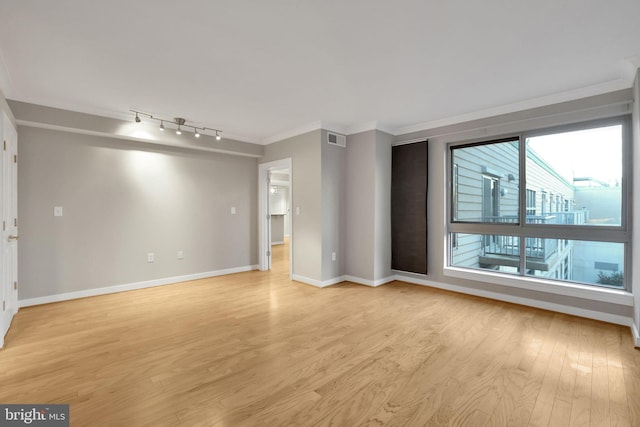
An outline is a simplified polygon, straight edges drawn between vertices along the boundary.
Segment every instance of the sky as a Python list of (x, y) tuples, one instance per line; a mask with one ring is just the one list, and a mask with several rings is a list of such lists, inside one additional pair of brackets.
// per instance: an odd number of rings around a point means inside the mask
[(527, 142), (532, 149), (561, 175), (566, 178), (569, 182), (573, 182), (573, 177), (589, 177), (603, 181), (612, 185), (621, 182), (622, 172), (622, 125), (617, 125), (599, 128), (526, 138)]

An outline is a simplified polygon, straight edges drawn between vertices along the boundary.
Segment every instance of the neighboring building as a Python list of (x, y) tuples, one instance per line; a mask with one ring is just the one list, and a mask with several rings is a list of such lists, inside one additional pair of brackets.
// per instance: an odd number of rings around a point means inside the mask
[[(623, 273), (623, 245), (614, 243), (586, 242), (574, 240), (492, 235), (468, 234), (457, 233), (452, 239), (452, 266), (486, 269), (516, 274), (520, 263), (520, 240), (526, 241), (526, 275), (597, 284), (600, 274)], [(452, 203), (454, 220), (464, 222), (499, 223), (517, 223), (519, 185), (518, 166), (518, 141), (507, 141), (482, 145), (468, 146), (453, 150)], [(586, 186), (584, 180), (569, 181), (552, 168), (548, 162), (530, 148), (527, 148), (526, 211), (526, 222), (530, 224), (603, 225), (621, 225), (621, 192), (619, 187)]]

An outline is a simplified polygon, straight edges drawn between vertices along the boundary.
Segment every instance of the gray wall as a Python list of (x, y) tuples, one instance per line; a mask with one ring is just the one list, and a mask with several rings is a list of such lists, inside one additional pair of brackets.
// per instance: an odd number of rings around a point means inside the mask
[(346, 195), (346, 213), (345, 274), (368, 280), (374, 280), (375, 242), (375, 220), (376, 146), (376, 136), (375, 131), (368, 131), (347, 136), (346, 146)]
[[(634, 93), (634, 102), (632, 123), (633, 143), (633, 150), (632, 154), (634, 168), (632, 192), (633, 190), (633, 218), (637, 218), (640, 213), (640, 69), (636, 72), (636, 76), (633, 89)], [(636, 269), (632, 273), (632, 291), (634, 294), (635, 303), (634, 320), (636, 328), (636, 332), (640, 334), (640, 271), (637, 270), (640, 268), (640, 225), (636, 222), (633, 227), (632, 266)], [(638, 340), (635, 344), (640, 345)], [(635, 339), (640, 340), (640, 336)]]
[(375, 242), (374, 265), (374, 280), (378, 280), (386, 278), (392, 275), (391, 266), (391, 169), (392, 161), (391, 157), (392, 153), (391, 149), (393, 136), (380, 131), (376, 131), (376, 142), (375, 147), (376, 151), (375, 188)]
[[(292, 190), (293, 256), (293, 263), (292, 270), (293, 274), (317, 281), (322, 281), (322, 216), (321, 195), (322, 191), (321, 146), (321, 129), (283, 140), (266, 146), (264, 151), (264, 155), (258, 162), (264, 163), (288, 158), (292, 159)], [(296, 207), (300, 207), (300, 215), (295, 214)]]
[[(323, 129), (321, 139), (322, 195), (321, 201), (322, 209), (322, 280), (327, 281), (344, 275), (344, 255), (345, 251), (344, 242), (346, 203), (345, 169), (346, 161), (346, 149), (341, 147), (329, 145), (327, 141), (327, 131)], [(336, 252), (336, 261), (332, 261), (332, 252)]]
[(17, 128), (16, 122), (13, 113), (8, 104), (3, 92), (1, 88), (0, 89), (0, 111), (2, 111), (6, 113), (14, 127)]
[[(257, 264), (257, 161), (252, 158), (191, 151), (94, 136), (19, 126), (19, 205), (20, 235), (19, 256), (20, 298), (25, 299), (62, 293), (253, 265)], [(63, 206), (63, 217), (53, 217), (53, 206)], [(147, 252), (155, 252), (155, 263), (147, 263)], [(178, 250), (184, 251), (185, 259), (177, 260)], [(237, 215), (230, 215), (231, 206), (236, 206)]]
[(392, 136), (381, 131), (373, 130), (347, 136), (346, 191), (346, 254), (345, 274), (370, 281), (374, 281), (391, 276), (391, 231), (390, 208), (391, 180), (391, 148)]
[(445, 216), (446, 202), (446, 148), (448, 143), (479, 140), (508, 135), (521, 131), (547, 127), (605, 117), (610, 117), (630, 113), (628, 102), (633, 98), (630, 89), (607, 94), (495, 117), (397, 136), (394, 141), (399, 142), (422, 138), (429, 138), (429, 167), (428, 176), (429, 182), (428, 205), (428, 259), (429, 271), (428, 275), (419, 277), (425, 280), (474, 289), (559, 304), (627, 317), (632, 317), (633, 308), (631, 307), (557, 295), (445, 276), (444, 272), (445, 258), (444, 243), (446, 239), (446, 220)]

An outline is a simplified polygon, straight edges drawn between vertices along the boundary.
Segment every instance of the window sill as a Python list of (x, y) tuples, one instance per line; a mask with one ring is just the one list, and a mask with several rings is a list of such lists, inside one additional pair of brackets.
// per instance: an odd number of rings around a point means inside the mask
[(609, 303), (629, 306), (633, 306), (634, 302), (633, 294), (628, 291), (598, 287), (573, 283), (566, 283), (536, 278), (488, 272), (456, 267), (444, 267), (444, 275), (446, 276), (489, 283), (510, 287), (542, 292), (580, 298)]

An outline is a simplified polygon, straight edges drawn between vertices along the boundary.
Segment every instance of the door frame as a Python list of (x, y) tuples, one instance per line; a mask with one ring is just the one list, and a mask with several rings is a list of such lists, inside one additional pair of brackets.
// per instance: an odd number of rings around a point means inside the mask
[[(1, 113), (0, 120), (0, 135), (2, 139), (2, 145), (0, 145), (0, 211), (2, 215), (0, 223), (4, 222), (4, 229), (0, 234), (2, 241), (0, 245), (0, 299), (0, 348), (4, 347), (4, 337), (10, 327), (13, 317), (18, 311), (18, 294), (17, 287), (13, 285), (17, 283), (17, 237), (18, 233), (17, 218), (17, 133), (5, 112)], [(6, 256), (11, 251), (11, 257)]]
[[(271, 269), (271, 256), (267, 254), (271, 249), (269, 205), (270, 191), (269, 193), (270, 171), (277, 169), (282, 169), (287, 168), (289, 171), (289, 206), (292, 206), (293, 192), (292, 180), (293, 173), (291, 157), (279, 160), (258, 164), (258, 231), (259, 233), (258, 252), (259, 271), (266, 271)], [(293, 266), (293, 257), (294, 237), (293, 216), (290, 212), (289, 243), (289, 277), (292, 278)]]

